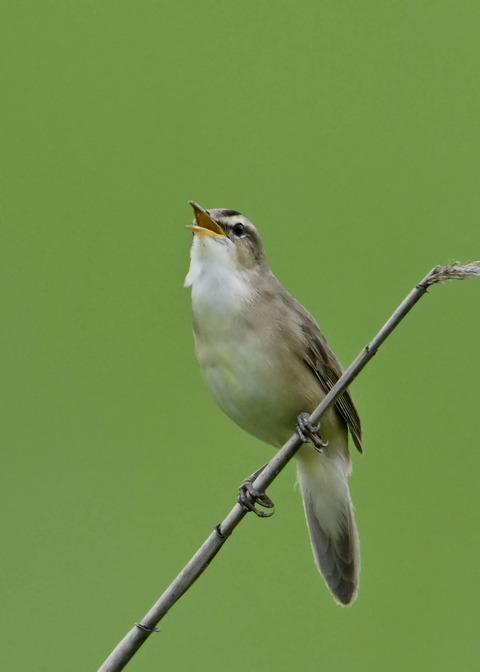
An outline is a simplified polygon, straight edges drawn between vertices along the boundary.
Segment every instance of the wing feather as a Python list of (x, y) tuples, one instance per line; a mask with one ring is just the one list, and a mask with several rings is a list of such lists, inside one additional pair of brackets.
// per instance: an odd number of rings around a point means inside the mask
[[(343, 373), (341, 366), (337, 359), (328, 346), (325, 339), (312, 319), (313, 324), (304, 322), (300, 325), (304, 336), (305, 346), (305, 352), (304, 359), (327, 392), (333, 387)], [(360, 419), (349, 390), (346, 390), (335, 402), (336, 407), (346, 422), (356, 447), (362, 454), (362, 435)]]
[[(268, 278), (268, 288), (259, 289), (259, 294), (264, 301), (275, 304), (276, 312), (283, 317), (277, 321), (276, 327), (286, 332), (284, 338), (295, 345), (293, 349), (297, 356), (302, 359), (316, 377), (327, 394), (343, 373), (341, 365), (329, 347), (315, 320), (307, 310), (289, 293), (284, 288), (272, 274)], [(346, 423), (357, 449), (362, 453), (362, 434), (360, 418), (348, 389), (336, 400), (335, 405), (340, 415)], [(259, 307), (264, 304), (259, 302)]]

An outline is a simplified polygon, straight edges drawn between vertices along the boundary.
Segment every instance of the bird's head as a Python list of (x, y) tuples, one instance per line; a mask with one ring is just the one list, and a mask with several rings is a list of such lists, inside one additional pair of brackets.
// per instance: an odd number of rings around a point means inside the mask
[(208, 266), (221, 264), (233, 271), (242, 272), (261, 272), (268, 268), (261, 240), (255, 227), (245, 216), (234, 210), (224, 209), (215, 209), (205, 210), (195, 202), (189, 201), (195, 216), (193, 224), (186, 226), (195, 233), (192, 248), (192, 259), (202, 264), (208, 272)]

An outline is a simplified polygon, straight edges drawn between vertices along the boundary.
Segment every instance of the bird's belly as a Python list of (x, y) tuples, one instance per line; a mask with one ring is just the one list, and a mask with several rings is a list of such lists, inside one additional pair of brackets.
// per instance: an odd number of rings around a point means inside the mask
[[(277, 409), (285, 404), (279, 402), (276, 388), (272, 390), (269, 382), (256, 371), (254, 377), (249, 375), (247, 370), (234, 370), (230, 367), (218, 367), (214, 366), (206, 369), (204, 373), (205, 380), (215, 400), (225, 413), (235, 422), (246, 431), (269, 443), (277, 444), (275, 427), (279, 420), (284, 423), (284, 414), (279, 414)], [(294, 428), (292, 424), (292, 432)]]
[(266, 442), (279, 447), (294, 433), (296, 416), (303, 411), (312, 411), (324, 394), (315, 384), (316, 397), (315, 402), (305, 399), (305, 391), (297, 388), (297, 380), (295, 374), (285, 362), (285, 355), (264, 343), (257, 343), (255, 335), (246, 335), (235, 344), (229, 339), (220, 339), (222, 342), (197, 344), (197, 356), (203, 377), (215, 400), (222, 409), (232, 420), (246, 431)]

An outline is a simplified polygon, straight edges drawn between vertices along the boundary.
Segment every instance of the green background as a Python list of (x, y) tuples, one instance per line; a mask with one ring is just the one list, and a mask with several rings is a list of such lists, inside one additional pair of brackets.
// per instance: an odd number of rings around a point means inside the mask
[[(192, 213), (186, 202), (241, 210), (259, 227), (273, 271), (317, 318), (339, 358), (347, 366), (413, 286), (437, 263), (480, 258), (479, 2), (331, 0), (280, 2), (33, 0), (1, 4), (1, 302), (1, 593), (2, 669), (95, 671), (124, 633), (141, 618), (234, 502), (237, 485), (272, 454), (271, 449), (237, 429), (215, 406), (200, 380), (193, 354), (189, 292), (182, 287), (188, 264)], [(471, 279), (433, 288), (352, 386), (365, 432), (365, 456), (354, 455), (353, 495), (361, 537), (363, 566), (359, 599), (349, 610), (335, 605), (314, 567), (292, 465), (272, 486), (277, 513), (269, 522), (247, 517), (209, 569), (162, 622), (162, 633), (151, 638), (128, 666), (128, 670), (369, 670), (478, 670), (479, 599), (478, 407), (480, 282)]]

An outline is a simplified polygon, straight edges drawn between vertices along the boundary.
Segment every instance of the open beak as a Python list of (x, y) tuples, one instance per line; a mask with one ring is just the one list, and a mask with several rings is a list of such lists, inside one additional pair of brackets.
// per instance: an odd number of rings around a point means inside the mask
[(210, 217), (204, 209), (196, 203), (192, 201), (188, 201), (194, 212), (196, 224), (188, 225), (187, 226), (195, 235), (202, 236), (218, 237), (226, 235), (222, 228), (212, 219)]

